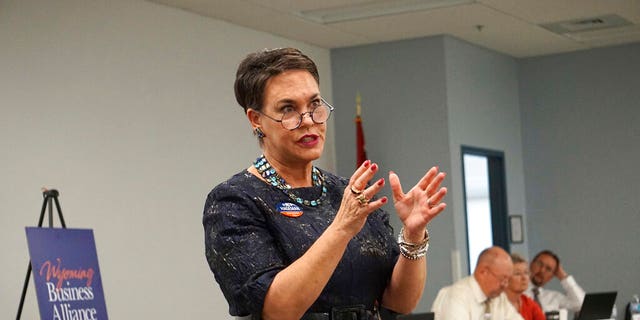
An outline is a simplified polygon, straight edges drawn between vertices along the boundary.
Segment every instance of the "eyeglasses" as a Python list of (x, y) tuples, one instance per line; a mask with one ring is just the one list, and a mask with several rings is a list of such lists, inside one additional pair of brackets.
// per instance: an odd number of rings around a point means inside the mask
[(291, 109), (287, 110), (282, 114), (281, 119), (277, 119), (259, 111), (256, 111), (272, 120), (281, 123), (282, 127), (288, 130), (294, 130), (300, 127), (303, 120), (304, 115), (308, 114), (314, 123), (319, 124), (325, 123), (329, 118), (334, 108), (322, 98), (319, 99), (321, 100), (312, 102), (312, 110), (307, 112), (299, 113), (298, 111)]
[(551, 268), (553, 267), (539, 260), (536, 260), (532, 263), (547, 273), (553, 273), (555, 272), (555, 268)]
[(524, 276), (528, 278), (530, 276), (530, 272), (528, 271), (521, 272), (519, 271), (514, 271), (513, 276), (517, 277)]
[(504, 276), (500, 277), (490, 269), (488, 267), (487, 269), (493, 276), (494, 277), (498, 280), (500, 284), (508, 285), (510, 276)]

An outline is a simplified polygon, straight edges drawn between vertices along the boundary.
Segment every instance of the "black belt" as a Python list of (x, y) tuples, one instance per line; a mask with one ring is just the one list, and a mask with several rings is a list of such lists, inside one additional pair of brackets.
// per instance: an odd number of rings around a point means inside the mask
[(363, 307), (365, 306), (348, 306), (346, 307), (336, 307), (332, 308), (331, 312), (321, 313), (305, 313), (301, 320), (380, 320), (377, 310), (368, 310)]
[[(331, 312), (319, 313), (315, 313), (309, 312), (304, 314), (300, 320), (381, 320), (379, 313), (375, 310), (367, 310), (361, 305), (356, 306), (338, 307), (332, 308)], [(235, 320), (253, 320), (260, 319), (260, 315), (250, 315), (242, 317), (236, 317)]]

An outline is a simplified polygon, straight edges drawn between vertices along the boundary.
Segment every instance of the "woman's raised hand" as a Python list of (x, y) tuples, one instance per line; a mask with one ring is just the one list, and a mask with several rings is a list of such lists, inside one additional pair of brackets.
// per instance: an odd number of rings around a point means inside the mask
[(349, 183), (345, 189), (339, 211), (336, 216), (333, 223), (342, 230), (346, 231), (352, 236), (358, 233), (364, 225), (369, 214), (382, 206), (388, 201), (387, 197), (383, 197), (374, 201), (370, 201), (382, 188), (386, 182), (381, 178), (367, 187), (367, 186), (379, 169), (378, 165), (366, 159), (350, 178)]
[(405, 239), (410, 242), (412, 237), (416, 242), (420, 242), (424, 237), (424, 231), (428, 222), (429, 222), (436, 216), (446, 208), (446, 204), (442, 201), (448, 190), (444, 187), (440, 186), (445, 177), (445, 172), (439, 172), (438, 167), (432, 167), (420, 180), (417, 184), (406, 193), (403, 192), (399, 177), (394, 172), (390, 172), (389, 177), (395, 209), (405, 228)]

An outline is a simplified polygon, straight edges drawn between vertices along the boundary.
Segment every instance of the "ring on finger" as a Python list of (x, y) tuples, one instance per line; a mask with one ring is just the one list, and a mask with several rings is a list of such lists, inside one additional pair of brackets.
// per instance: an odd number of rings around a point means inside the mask
[(356, 200), (358, 200), (361, 207), (363, 207), (367, 205), (369, 203), (369, 199), (366, 198), (365, 195), (361, 193), (356, 198)]
[(353, 194), (358, 195), (362, 194), (363, 190), (358, 189), (353, 186), (352, 187), (351, 185), (350, 190)]

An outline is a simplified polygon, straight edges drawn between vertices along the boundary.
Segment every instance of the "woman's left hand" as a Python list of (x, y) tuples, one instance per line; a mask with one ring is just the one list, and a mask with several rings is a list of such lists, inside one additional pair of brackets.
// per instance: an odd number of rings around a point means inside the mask
[(446, 204), (442, 200), (447, 192), (446, 188), (440, 186), (445, 177), (445, 173), (439, 172), (437, 167), (432, 167), (413, 188), (406, 193), (403, 192), (399, 177), (394, 172), (390, 172), (389, 179), (396, 211), (405, 228), (405, 232), (404, 236), (407, 241), (416, 243), (421, 242), (424, 238), (424, 231), (427, 224), (436, 216), (446, 208)]

